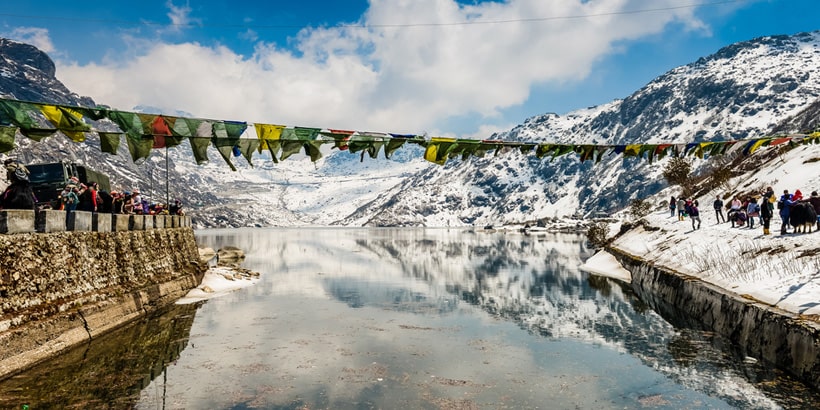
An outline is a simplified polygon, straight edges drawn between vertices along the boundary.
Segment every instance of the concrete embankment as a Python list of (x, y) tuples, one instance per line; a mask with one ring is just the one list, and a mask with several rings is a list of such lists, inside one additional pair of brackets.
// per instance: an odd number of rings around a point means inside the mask
[(654, 264), (617, 248), (608, 249), (632, 275), (632, 287), (639, 297), (676, 326), (709, 330), (721, 334), (739, 347), (748, 356), (762, 360), (791, 373), (815, 387), (820, 389), (820, 325), (817, 321), (726, 290), (690, 276)]
[(0, 380), (43, 360), (54, 356), (73, 346), (85, 342), (167, 304), (171, 303), (199, 284), (207, 266), (200, 262), (193, 230), (189, 227), (159, 229), (101, 232), (26, 233), (0, 236), (0, 356)]

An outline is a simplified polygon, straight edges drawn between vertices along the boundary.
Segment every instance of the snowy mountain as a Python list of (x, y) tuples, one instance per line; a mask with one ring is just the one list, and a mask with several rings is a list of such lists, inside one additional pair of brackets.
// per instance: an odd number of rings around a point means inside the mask
[[(631, 198), (648, 198), (668, 185), (660, 175), (665, 161), (652, 162), (610, 154), (597, 164), (579, 161), (575, 153), (551, 160), (513, 151), (464, 161), (452, 160), (443, 167), (422, 160), (422, 147), (404, 146), (390, 159), (372, 159), (328, 149), (316, 163), (297, 155), (275, 165), (265, 153), (254, 158), (253, 168), (240, 157), (233, 159), (239, 171), (231, 172), (215, 150), (209, 151), (210, 164), (196, 166), (187, 143), (167, 150), (155, 150), (144, 164), (133, 165), (123, 143), (116, 156), (100, 153), (98, 140), (92, 136), (79, 145), (59, 135), (37, 143), (18, 136), (18, 148), (9, 154), (29, 163), (66, 159), (88, 164), (112, 175), (112, 186), (125, 191), (138, 187), (158, 202), (181, 197), (198, 227), (334, 225), (361, 226), (452, 226), (520, 223), (599, 211), (612, 212), (623, 208)], [(750, 138), (816, 128), (820, 99), (820, 31), (789, 36), (771, 36), (734, 44), (698, 61), (669, 71), (625, 99), (560, 115), (548, 114), (533, 117), (508, 132), (487, 137), (511, 141), (610, 144), (710, 141)], [(0, 39), (0, 94), (15, 99), (86, 106), (96, 105), (91, 99), (71, 93), (55, 77), (54, 63), (43, 53), (31, 46)], [(696, 170), (714, 166), (711, 160), (696, 161)], [(131, 111), (152, 111), (146, 106)]]
[[(820, 31), (790, 36), (765, 37), (732, 45), (686, 66), (676, 68), (659, 77), (627, 98), (596, 107), (575, 111), (563, 116), (549, 114), (533, 117), (506, 133), (494, 135), (490, 139), (543, 142), (612, 144), (713, 141), (751, 138), (816, 128), (820, 92)], [(611, 155), (598, 164), (579, 163), (577, 155), (571, 154), (551, 161), (513, 152), (500, 158), (474, 159), (428, 170), (394, 188), (344, 220), (343, 224), (391, 225), (410, 224), (427, 225), (514, 222), (596, 211), (612, 211), (623, 208), (630, 199), (647, 197), (667, 186), (660, 174), (665, 161), (653, 163)], [(707, 167), (709, 161), (697, 161), (695, 167)]]

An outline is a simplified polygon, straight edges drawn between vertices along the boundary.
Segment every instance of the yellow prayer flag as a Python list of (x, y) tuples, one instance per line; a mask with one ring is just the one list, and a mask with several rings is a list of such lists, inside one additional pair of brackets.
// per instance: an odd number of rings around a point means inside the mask
[(256, 123), (258, 124), (254, 124), (258, 139), (260, 140), (260, 144), (258, 148), (259, 152), (262, 152), (262, 150), (270, 148), (268, 146), (267, 140), (280, 140), (282, 132), (285, 127), (284, 125), (260, 124)]
[(761, 138), (754, 142), (754, 144), (749, 147), (748, 154), (750, 155), (753, 153), (765, 143), (767, 143), (771, 141), (773, 139), (769, 138)]

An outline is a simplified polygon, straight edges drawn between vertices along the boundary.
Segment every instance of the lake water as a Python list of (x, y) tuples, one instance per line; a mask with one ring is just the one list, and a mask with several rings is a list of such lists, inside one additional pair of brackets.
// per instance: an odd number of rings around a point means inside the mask
[(197, 231), (198, 245), (215, 248), (237, 246), (248, 254), (242, 266), (262, 274), (259, 284), (199, 304), (177, 305), (1, 383), (0, 408), (16, 408), (27, 403), (32, 408), (243, 409), (412, 409), (789, 408), (810, 408), (820, 401), (816, 391), (736, 351), (729, 343), (709, 332), (675, 328), (616, 282), (587, 275), (577, 268), (592, 252), (581, 235), (527, 234), (437, 229), (299, 229), (250, 229)]

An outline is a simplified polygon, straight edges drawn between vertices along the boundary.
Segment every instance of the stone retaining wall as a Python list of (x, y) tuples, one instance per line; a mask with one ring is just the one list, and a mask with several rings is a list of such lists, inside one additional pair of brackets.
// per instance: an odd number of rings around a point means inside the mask
[(657, 266), (619, 249), (611, 248), (609, 250), (632, 275), (632, 287), (636, 294), (675, 326), (709, 330), (719, 333), (740, 347), (746, 355), (762, 360), (791, 373), (815, 387), (820, 388), (820, 322), (732, 293), (696, 278)]
[(71, 231), (90, 231), (101, 232), (135, 230), (161, 229), (165, 228), (192, 227), (191, 217), (176, 215), (141, 215), (94, 213), (85, 211), (33, 210), (0, 210), (0, 234), (32, 233), (36, 232), (45, 233)]
[(79, 343), (86, 342), (100, 334), (113, 329), (150, 311), (173, 302), (199, 284), (207, 266), (200, 262), (192, 227), (132, 231), (29, 233), (0, 236), (0, 349), (0, 378), (6, 377)]

